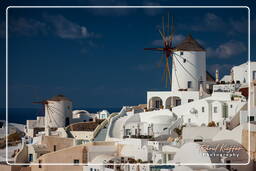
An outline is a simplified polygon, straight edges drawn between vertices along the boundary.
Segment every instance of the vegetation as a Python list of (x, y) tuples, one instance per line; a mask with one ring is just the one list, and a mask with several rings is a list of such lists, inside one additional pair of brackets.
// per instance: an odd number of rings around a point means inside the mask
[[(8, 146), (15, 146), (20, 143), (21, 143), (21, 139), (24, 135), (24, 134), (23, 132), (19, 132), (17, 131), (13, 133), (8, 135)], [(6, 146), (6, 137), (2, 138), (0, 140), (0, 149), (4, 149)]]
[(178, 136), (181, 136), (182, 135), (182, 131), (185, 126), (186, 128), (186, 125), (182, 125), (181, 128), (175, 128), (174, 130), (175, 134), (176, 132)]
[(212, 121), (208, 123), (208, 127), (216, 127), (216, 123), (213, 121)]

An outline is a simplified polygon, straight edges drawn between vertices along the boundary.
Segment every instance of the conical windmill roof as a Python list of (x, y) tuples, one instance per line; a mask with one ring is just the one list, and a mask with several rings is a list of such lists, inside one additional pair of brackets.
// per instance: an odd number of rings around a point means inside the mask
[(176, 51), (205, 51), (204, 47), (203, 47), (190, 35), (188, 35), (182, 42), (175, 47)]
[(58, 95), (56, 96), (51, 97), (53, 98), (47, 99), (47, 101), (72, 101), (63, 95)]

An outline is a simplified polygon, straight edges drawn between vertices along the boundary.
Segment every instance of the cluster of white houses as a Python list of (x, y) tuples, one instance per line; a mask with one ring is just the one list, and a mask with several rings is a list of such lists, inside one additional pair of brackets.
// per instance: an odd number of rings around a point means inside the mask
[[(172, 91), (147, 91), (147, 104), (135, 106), (124, 106), (120, 112), (110, 114), (104, 110), (95, 115), (83, 110), (72, 111), (72, 102), (64, 96), (56, 96), (43, 102), (45, 109), (45, 117), (39, 117), (35, 120), (28, 120), (26, 126), (26, 136), (22, 147), (15, 157), (15, 162), (23, 164), (30, 163), (29, 167), (22, 168), (34, 171), (59, 170), (89, 171), (134, 170), (168, 170), (172, 171), (187, 170), (224, 170), (235, 170), (239, 171), (255, 169), (255, 165), (256, 151), (255, 143), (256, 139), (256, 62), (252, 62), (233, 67), (230, 74), (220, 79), (217, 71), (215, 80), (206, 70), (206, 50), (189, 35), (181, 44), (176, 47), (176, 51), (173, 57), (172, 76)], [(44, 165), (48, 163), (64, 163), (70, 165)], [(232, 153), (224, 150), (232, 148)], [(245, 166), (235, 165), (250, 163)], [(253, 134), (251, 141), (247, 138)], [(188, 166), (179, 166), (184, 164), (191, 164)]]

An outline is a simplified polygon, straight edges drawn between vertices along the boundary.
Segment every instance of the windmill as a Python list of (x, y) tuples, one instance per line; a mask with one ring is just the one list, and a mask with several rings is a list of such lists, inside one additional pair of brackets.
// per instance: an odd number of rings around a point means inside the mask
[[(164, 15), (162, 18), (162, 29), (159, 29), (159, 32), (161, 36), (163, 43), (163, 47), (159, 48), (144, 48), (144, 50), (162, 51), (162, 55), (161, 57), (160, 62), (161, 64), (165, 55), (165, 62), (163, 75), (162, 79), (166, 81), (166, 87), (168, 87), (168, 82), (170, 86), (171, 85), (171, 81), (170, 64), (170, 57), (172, 57), (175, 49), (173, 46), (174, 34), (174, 18), (172, 15), (172, 19), (171, 32), (170, 29), (170, 24), (169, 20), (170, 16), (168, 12), (167, 21), (167, 25), (165, 25), (164, 19)], [(166, 27), (166, 31), (165, 29)]]
[(57, 125), (55, 126), (59, 125), (59, 123), (55, 118), (57, 117), (54, 115), (58, 114), (56, 115), (61, 115), (61, 112), (53, 105), (55, 104), (50, 104), (48, 100), (42, 100), (44, 101), (34, 102), (31, 103), (35, 104), (42, 104), (44, 109), (45, 109), (45, 115), (47, 112), (47, 116), (44, 117), (47, 117), (45, 124), (45, 127), (51, 127), (51, 125)]

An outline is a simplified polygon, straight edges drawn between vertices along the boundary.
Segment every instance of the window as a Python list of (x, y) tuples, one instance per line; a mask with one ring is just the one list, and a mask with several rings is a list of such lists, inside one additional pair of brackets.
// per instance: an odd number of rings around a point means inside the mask
[(168, 155), (168, 160), (170, 160), (168, 161), (173, 160), (173, 156), (175, 155), (169, 154)]
[(205, 112), (205, 108), (203, 106), (202, 108), (202, 112), (204, 113)]
[(160, 100), (156, 100), (155, 104), (155, 108), (159, 109), (162, 105), (162, 101)]
[(216, 105), (214, 108), (214, 113), (217, 113), (218, 111)]
[(53, 151), (56, 151), (57, 147), (55, 144), (53, 147)]
[(193, 102), (195, 100), (191, 99), (188, 99), (188, 103)]
[(194, 139), (194, 142), (203, 142), (203, 140), (201, 139)]
[(249, 121), (254, 121), (254, 116), (250, 116)]
[(126, 136), (131, 135), (130, 129), (125, 129), (125, 134)]
[(252, 76), (253, 74), (253, 80), (256, 80), (256, 71), (253, 71)]
[(187, 87), (190, 88), (192, 88), (192, 81), (188, 81), (187, 83)]
[(29, 162), (31, 162), (33, 161), (33, 154), (29, 154), (29, 160), (28, 158)]
[(231, 103), (230, 108), (232, 108), (233, 107)]
[(225, 118), (228, 118), (228, 106), (229, 105), (225, 104), (223, 106), (223, 116), (221, 117)]
[(38, 161), (39, 163), (38, 167), (41, 168), (42, 168), (41, 161), (41, 160)]
[(182, 105), (181, 104), (181, 99), (176, 99), (175, 104), (176, 102), (176, 106)]
[(79, 160), (78, 159), (74, 159), (73, 163), (76, 165), (77, 164), (79, 164)]
[(191, 121), (190, 117), (188, 120), (188, 123), (192, 122)]
[(65, 126), (68, 126), (70, 123), (69, 117), (66, 117), (65, 120)]

